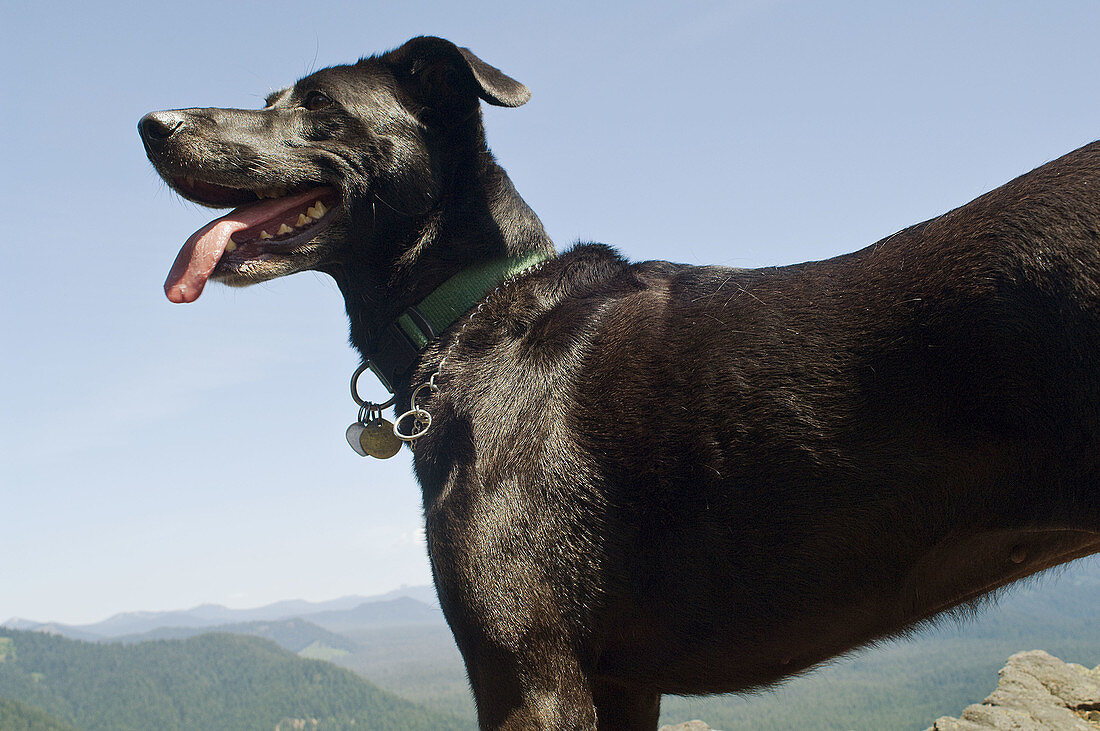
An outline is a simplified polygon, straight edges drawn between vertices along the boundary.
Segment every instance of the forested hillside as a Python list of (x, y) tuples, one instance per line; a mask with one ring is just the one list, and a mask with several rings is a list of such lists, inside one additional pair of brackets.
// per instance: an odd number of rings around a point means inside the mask
[(0, 698), (0, 730), (5, 731), (75, 731), (72, 726), (64, 723), (41, 710), (16, 701)]
[(181, 641), (154, 641), (132, 645), (87, 643), (39, 633), (2, 630), (6, 656), (0, 664), (0, 696), (37, 708), (82, 729), (112, 731), (273, 728), (286, 719), (317, 719), (317, 729), (341, 729), (351, 726), (374, 729), (454, 729), (469, 727), (441, 713), (432, 712), (375, 687), (350, 672), (324, 662), (302, 659), (264, 639), (215, 633)]

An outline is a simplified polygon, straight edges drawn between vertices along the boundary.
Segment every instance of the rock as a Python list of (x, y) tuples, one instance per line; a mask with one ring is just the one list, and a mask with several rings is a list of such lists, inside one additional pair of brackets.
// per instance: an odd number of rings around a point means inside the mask
[(700, 720), (693, 720), (678, 724), (662, 726), (658, 731), (716, 731)]
[(1043, 651), (1020, 652), (1010, 657), (1007, 664), (1001, 671), (998, 687), (982, 703), (968, 706), (958, 718), (945, 717), (938, 719), (928, 731), (986, 731), (990, 729), (1009, 731), (1097, 731), (1100, 725), (1095, 718), (1100, 710), (1100, 666), (1091, 671), (1079, 665), (1067, 664)]

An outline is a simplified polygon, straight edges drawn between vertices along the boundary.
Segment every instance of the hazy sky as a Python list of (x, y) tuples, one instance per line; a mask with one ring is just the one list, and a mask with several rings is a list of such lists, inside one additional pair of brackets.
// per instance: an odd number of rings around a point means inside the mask
[(932, 217), (1100, 135), (1100, 4), (1089, 2), (619, 2), (346, 2), (20, 3), (4, 1), (0, 193), (5, 202), (0, 425), (0, 621), (11, 616), (87, 623), (121, 610), (182, 608), (207, 601), (246, 607), (288, 598), (324, 599), (430, 581), (422, 543), (420, 497), (406, 453), (387, 462), (359, 458), (344, 443), (344, 429), (356, 416), (346, 382), (358, 359), (347, 345), (342, 301), (329, 279), (308, 273), (243, 291), (211, 286), (193, 306), (168, 304), (160, 286), (183, 239), (213, 215), (173, 195), (151, 170), (135, 130), (138, 118), (150, 110), (195, 106), (261, 107), (263, 96), (311, 70), (391, 48), (420, 33), (449, 37), (528, 85), (535, 95), (526, 107), (487, 111), (489, 142), (561, 249), (580, 239), (609, 242), (630, 257), (759, 267), (820, 258), (860, 248), (909, 224)]

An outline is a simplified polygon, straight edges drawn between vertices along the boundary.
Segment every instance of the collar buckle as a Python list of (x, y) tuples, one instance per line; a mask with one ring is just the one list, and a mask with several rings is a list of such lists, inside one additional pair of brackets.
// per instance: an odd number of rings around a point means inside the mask
[[(397, 379), (404, 375), (420, 356), (420, 349), (410, 335), (394, 319), (382, 333), (374, 352), (365, 364), (392, 395)], [(411, 320), (429, 340), (437, 336), (424, 316), (414, 306), (405, 311)]]

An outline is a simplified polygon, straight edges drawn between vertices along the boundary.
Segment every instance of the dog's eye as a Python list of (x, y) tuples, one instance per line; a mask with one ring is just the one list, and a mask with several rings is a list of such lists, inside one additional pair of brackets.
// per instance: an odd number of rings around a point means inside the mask
[(328, 96), (323, 93), (318, 91), (313, 91), (305, 98), (303, 106), (310, 111), (314, 111), (326, 108), (332, 105), (332, 101)]

